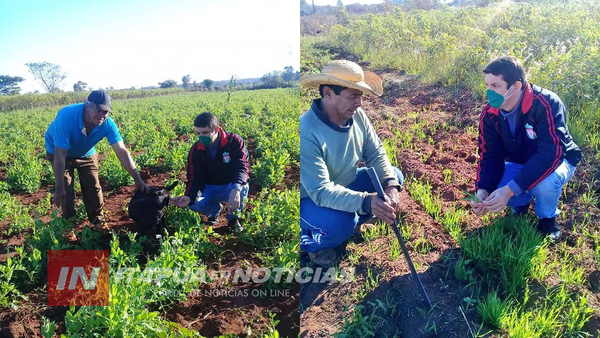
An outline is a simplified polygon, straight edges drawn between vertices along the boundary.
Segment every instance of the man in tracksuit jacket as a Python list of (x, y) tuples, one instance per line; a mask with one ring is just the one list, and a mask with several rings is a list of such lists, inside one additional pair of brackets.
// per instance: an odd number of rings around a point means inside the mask
[(217, 224), (219, 214), (222, 208), (221, 202), (227, 202), (228, 206), (227, 218), (229, 227), (235, 232), (242, 231), (238, 214), (243, 209), (248, 193), (249, 164), (248, 160), (249, 156), (243, 140), (240, 136), (224, 131), (218, 124), (216, 116), (208, 112), (204, 112), (196, 117), (194, 123), (195, 131), (199, 136), (199, 140), (191, 148), (188, 156), (187, 173), (188, 180), (184, 196), (173, 198), (171, 203), (181, 207), (189, 206), (191, 210), (205, 214), (208, 218), (208, 223), (212, 225)]
[(554, 241), (562, 235), (555, 218), (561, 213), (557, 207), (563, 186), (570, 180), (581, 157), (581, 152), (568, 131), (565, 106), (556, 94), (546, 89), (530, 84), (526, 81), (523, 66), (515, 57), (503, 56), (489, 63), (484, 69), (488, 101), (481, 114), (479, 130), (479, 151), (480, 157), (477, 173), (477, 196), (482, 202), (471, 202), (475, 214), (482, 214), (488, 211), (499, 213), (507, 206), (511, 206), (516, 214), (526, 214), (530, 202), (535, 196), (535, 212), (539, 219), (538, 230)]

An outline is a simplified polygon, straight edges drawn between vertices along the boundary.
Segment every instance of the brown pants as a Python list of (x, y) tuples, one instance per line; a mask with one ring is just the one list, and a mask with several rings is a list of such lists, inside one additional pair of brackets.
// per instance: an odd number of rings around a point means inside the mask
[[(66, 195), (65, 202), (61, 205), (62, 215), (63, 218), (70, 218), (75, 216), (74, 197), (75, 199), (74, 186), (74, 170), (77, 169), (84, 203), (89, 221), (94, 224), (104, 222), (103, 205), (103, 197), (101, 187), (99, 180), (98, 157), (97, 152), (91, 156), (82, 158), (67, 158), (65, 163), (64, 180)], [(53, 163), (54, 155), (46, 152), (46, 159)]]

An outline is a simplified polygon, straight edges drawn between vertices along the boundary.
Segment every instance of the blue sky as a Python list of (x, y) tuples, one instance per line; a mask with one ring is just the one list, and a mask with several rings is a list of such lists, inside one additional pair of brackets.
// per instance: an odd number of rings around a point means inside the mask
[(85, 81), (92, 88), (105, 88), (113, 85), (115, 89), (156, 85), (164, 80), (173, 79), (180, 83), (183, 76), (187, 74), (200, 83), (203, 79), (223, 80), (235, 75), (241, 78), (259, 77), (268, 72), (292, 65), (297, 71), (299, 67), (299, 1), (293, 0), (111, 0), (71, 0), (53, 1), (31, 0), (1, 0), (0, 5), (0, 75), (20, 76), (26, 79), (21, 85), (21, 93), (37, 90), (43, 91), (42, 86), (34, 80), (24, 63), (46, 61), (60, 65), (68, 75), (62, 86), (64, 91), (72, 91), (74, 82)]

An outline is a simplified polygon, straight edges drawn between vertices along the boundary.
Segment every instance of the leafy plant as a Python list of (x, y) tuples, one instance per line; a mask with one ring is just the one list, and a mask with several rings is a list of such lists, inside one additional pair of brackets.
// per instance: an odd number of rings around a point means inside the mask
[(262, 249), (275, 247), (282, 241), (287, 241), (296, 237), (299, 232), (299, 202), (298, 204), (299, 192), (296, 188), (292, 190), (278, 191), (270, 191), (266, 190), (262, 192), (257, 199), (248, 201), (253, 207), (247, 212), (246, 230), (239, 237), (242, 241)]
[(476, 196), (478, 195), (471, 193), (467, 192), (469, 191), (462, 190), (462, 191), (466, 196), (466, 197), (462, 199), (464, 200), (478, 203), (482, 201)]
[[(293, 285), (290, 283), (285, 283), (288, 276), (295, 274), (299, 267), (299, 241), (295, 239), (289, 242), (281, 242), (276, 249), (274, 253), (270, 252), (258, 254), (259, 259), (263, 262), (265, 266), (271, 269), (278, 268), (282, 271), (281, 277), (279, 285), (283, 287), (291, 288)], [(276, 274), (272, 273), (269, 281), (270, 285), (275, 283)]]
[(12, 191), (24, 191), (30, 193), (34, 192), (41, 186), (42, 162), (38, 159), (29, 155), (23, 154), (23, 158), (21, 158), (19, 162), (14, 162), (14, 165), (9, 166), (7, 170), (7, 182)]
[(49, 338), (53, 337), (56, 327), (55, 323), (47, 318), (46, 317), (42, 317), (42, 324), (40, 328), (41, 332), (44, 337), (45, 338)]
[(19, 271), (25, 271), (25, 267), (22, 263), (23, 256), (18, 256), (14, 258), (8, 255), (6, 260), (6, 264), (0, 266), (0, 307), (5, 308), (10, 307), (14, 309), (17, 309), (18, 300), (25, 300), (27, 299), (19, 290), (14, 283), (16, 277), (15, 273)]
[(506, 300), (502, 301), (498, 296), (495, 290), (487, 294), (486, 298), (478, 303), (477, 309), (484, 323), (496, 328), (500, 328), (503, 318), (506, 314), (511, 301)]
[(266, 149), (260, 158), (256, 159), (255, 163), (252, 167), (252, 171), (258, 183), (263, 187), (270, 187), (275, 186), (282, 182), (285, 175), (285, 169), (289, 162), (290, 158), (288, 153), (284, 150), (280, 149), (276, 150)]
[(119, 187), (133, 184), (133, 180), (127, 171), (121, 166), (120, 162), (114, 153), (115, 152), (108, 152), (104, 158), (101, 164), (99, 169), (99, 173), (101, 178), (107, 181), (108, 185), (113, 189), (119, 188)]

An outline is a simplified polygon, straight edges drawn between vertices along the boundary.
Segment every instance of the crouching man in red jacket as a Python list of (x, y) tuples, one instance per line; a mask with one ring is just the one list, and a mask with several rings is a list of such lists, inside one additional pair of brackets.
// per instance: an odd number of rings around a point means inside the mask
[(566, 109), (563, 103), (555, 93), (527, 82), (522, 64), (515, 57), (503, 56), (489, 63), (483, 70), (487, 87), (488, 104), (484, 108), (480, 118), (479, 135), (479, 160), (477, 172), (477, 196), (482, 202), (472, 202), (471, 206), (476, 214), (483, 214), (488, 211), (499, 213), (507, 206), (511, 206), (516, 214), (525, 214), (531, 201), (535, 197), (535, 213), (539, 219), (538, 230), (554, 241), (562, 235), (555, 218), (560, 214), (558, 203), (563, 187), (572, 177), (576, 166), (581, 158), (581, 152), (568, 131), (566, 117)]
[(244, 230), (239, 222), (239, 214), (243, 209), (248, 193), (249, 164), (248, 160), (249, 156), (243, 140), (240, 136), (225, 131), (219, 126), (216, 116), (207, 111), (195, 117), (194, 126), (199, 139), (191, 148), (188, 156), (187, 173), (187, 185), (185, 195), (173, 198), (170, 203), (180, 207), (188, 206), (191, 210), (205, 214), (208, 218), (208, 224), (217, 224), (219, 214), (222, 209), (222, 203), (227, 202), (227, 216), (228, 224), (232, 231), (237, 232)]

